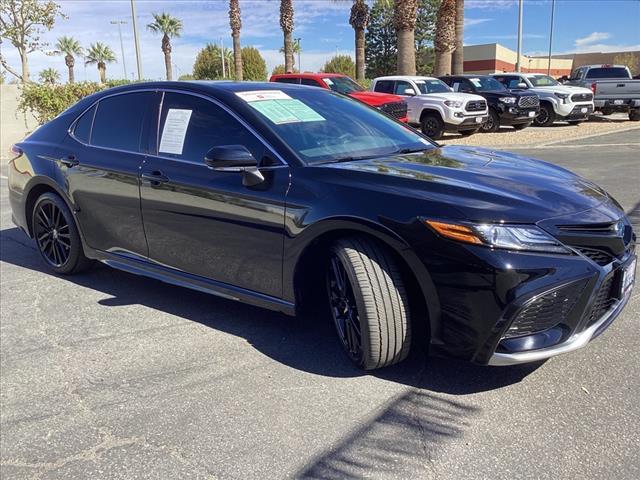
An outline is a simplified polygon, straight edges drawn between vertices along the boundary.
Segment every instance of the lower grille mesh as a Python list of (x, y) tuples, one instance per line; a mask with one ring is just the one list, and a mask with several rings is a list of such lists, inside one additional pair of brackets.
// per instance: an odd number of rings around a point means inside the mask
[(600, 319), (617, 301), (615, 289), (614, 275), (612, 272), (602, 283), (592, 307), (591, 312), (589, 316), (588, 325), (591, 325)]

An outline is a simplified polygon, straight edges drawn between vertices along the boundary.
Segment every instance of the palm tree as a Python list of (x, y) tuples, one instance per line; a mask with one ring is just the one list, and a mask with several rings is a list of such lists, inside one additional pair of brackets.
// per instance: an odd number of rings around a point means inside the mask
[(356, 80), (364, 80), (365, 76), (365, 31), (369, 18), (369, 8), (365, 1), (366, 0), (354, 0), (351, 10), (349, 22), (355, 32), (355, 52), (356, 74)]
[(436, 25), (436, 31), (434, 44), (436, 55), (434, 71), (435, 76), (447, 75), (451, 73), (452, 52), (455, 47), (455, 11), (456, 9), (455, 0), (442, 0), (438, 11)]
[(418, 0), (394, 0), (394, 24), (397, 35), (397, 64), (398, 74), (403, 75), (415, 75), (416, 71), (415, 50), (415, 37), (414, 33), (416, 24), (417, 14)]
[(164, 12), (160, 14), (153, 13), (154, 22), (147, 25), (147, 28), (154, 33), (162, 33), (163, 35), (161, 48), (164, 54), (167, 80), (172, 80), (172, 70), (171, 51), (172, 49), (170, 41), (170, 37), (179, 37), (183, 27), (182, 22), (180, 19), (173, 17), (169, 14)]
[(75, 56), (82, 55), (82, 47), (78, 41), (71, 37), (64, 36), (59, 38), (55, 46), (56, 49), (55, 54), (65, 54), (65, 63), (68, 68), (68, 83), (74, 83), (75, 79), (74, 74)]
[(455, 29), (455, 48), (452, 59), (452, 74), (462, 74), (464, 70), (463, 40), (464, 34), (464, 0), (456, 0)]
[(235, 69), (235, 79), (239, 81), (243, 81), (243, 70), (240, 39), (240, 32), (242, 24), (241, 21), (241, 13), (239, 4), (239, 0), (229, 0), (229, 19), (232, 32), (233, 45), (233, 49)]
[[(296, 64), (295, 57), (297, 55), (301, 52), (301, 47), (300, 40), (302, 39), (294, 39), (292, 43), (292, 47), (291, 49), (293, 56), (293, 67), (294, 65), (293, 71), (295, 72), (296, 71), (295, 64)], [(279, 53), (285, 53), (285, 49), (284, 46), (279, 49)]]
[(115, 62), (116, 60), (114, 52), (112, 51), (110, 47), (100, 42), (96, 42), (95, 44), (91, 44), (85, 58), (85, 64), (96, 64), (99, 72), (100, 79), (100, 83), (104, 83), (106, 78), (106, 64)]
[(292, 35), (294, 27), (294, 17), (293, 0), (280, 0), (280, 24), (283, 31), (284, 37), (285, 70), (287, 72), (292, 72), (294, 65), (294, 59)]
[(56, 69), (52, 68), (48, 68), (40, 72), (39, 77), (40, 81), (44, 84), (52, 85), (56, 84), (59, 79), (60, 79), (60, 75)]

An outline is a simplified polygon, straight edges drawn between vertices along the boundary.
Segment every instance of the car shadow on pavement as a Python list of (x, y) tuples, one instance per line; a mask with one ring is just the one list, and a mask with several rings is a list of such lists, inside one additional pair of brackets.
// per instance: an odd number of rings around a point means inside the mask
[[(141, 305), (207, 326), (246, 339), (250, 345), (276, 361), (302, 371), (333, 377), (355, 377), (368, 374), (354, 367), (343, 352), (338, 342), (328, 315), (319, 312), (294, 318), (281, 314), (124, 272), (99, 265), (88, 272), (71, 276), (59, 276), (51, 273), (41, 259), (33, 243), (17, 227), (0, 231), (0, 261), (55, 277), (60, 280), (105, 293), (110, 296), (97, 302), (102, 306)], [(375, 377), (417, 388), (421, 391), (442, 392), (455, 395), (462, 395), (500, 388), (519, 382), (537, 368), (540, 364), (511, 367), (482, 367), (450, 359), (428, 358), (425, 344), (413, 347), (410, 357), (400, 364), (371, 372)], [(426, 399), (419, 396), (408, 402), (420, 402)]]

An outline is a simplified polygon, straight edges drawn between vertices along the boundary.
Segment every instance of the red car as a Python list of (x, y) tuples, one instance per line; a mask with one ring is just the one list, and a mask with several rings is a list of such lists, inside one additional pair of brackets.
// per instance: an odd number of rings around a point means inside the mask
[(379, 109), (402, 122), (407, 123), (407, 106), (401, 97), (397, 95), (367, 91), (363, 87), (347, 76), (342, 74), (328, 73), (296, 73), (294, 74), (280, 74), (271, 76), (270, 81), (274, 82), (314, 86), (332, 90), (341, 94), (347, 95), (369, 105)]

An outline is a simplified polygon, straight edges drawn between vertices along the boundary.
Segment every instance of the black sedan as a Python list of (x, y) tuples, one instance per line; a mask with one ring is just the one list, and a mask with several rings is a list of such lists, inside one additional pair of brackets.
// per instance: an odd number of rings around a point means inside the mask
[(481, 127), (482, 132), (497, 132), (500, 126), (512, 126), (517, 130), (521, 130), (531, 125), (540, 110), (540, 100), (536, 94), (522, 90), (509, 90), (501, 83), (489, 75), (453, 75), (439, 78), (456, 91), (475, 94), (484, 97), (487, 101), (489, 113), (489, 118)]
[(273, 83), (161, 82), (118, 87), (87, 97), (13, 147), (8, 180), (14, 222), (35, 242), (44, 261), (57, 274), (79, 273), (97, 260), (118, 269), (294, 315), (305, 308), (327, 307), (348, 357), (365, 370), (383, 367), (405, 359), (413, 338), (430, 344), (431, 353), (449, 355), (481, 364), (504, 365), (540, 360), (579, 348), (603, 331), (624, 308), (634, 283), (635, 235), (620, 205), (596, 185), (556, 166), (510, 154), (463, 146), (440, 147), (416, 131), (359, 102), (322, 89)]

